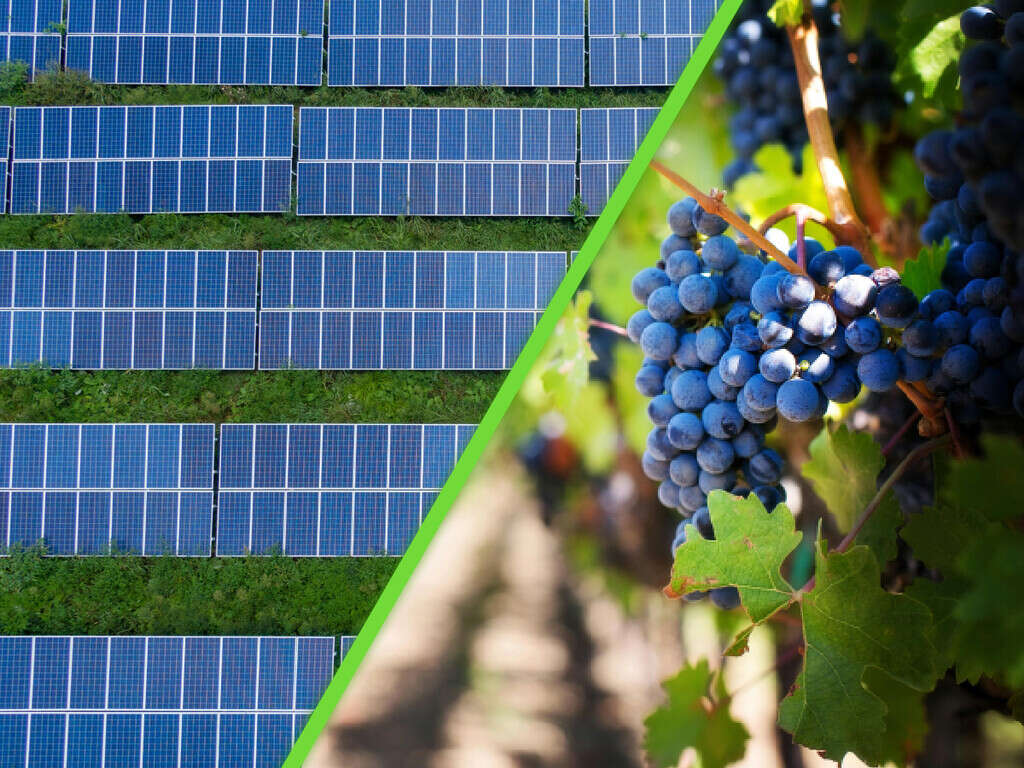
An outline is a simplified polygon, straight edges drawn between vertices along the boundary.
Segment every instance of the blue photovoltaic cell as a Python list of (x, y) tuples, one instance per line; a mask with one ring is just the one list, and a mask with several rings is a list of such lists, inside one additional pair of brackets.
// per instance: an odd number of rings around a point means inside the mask
[(0, 61), (25, 62), (29, 67), (29, 75), (42, 71), (59, 69), (60, 65), (62, 0), (7, 0), (0, 4)]
[(359, 108), (301, 108), (298, 178), (298, 214), (306, 215), (539, 216), (566, 216), (575, 193), (576, 111), (571, 109)]
[(253, 369), (255, 365), (257, 253), (253, 251), (0, 251), (0, 368), (42, 363), (53, 368), (100, 369)]
[(591, 86), (608, 86), (671, 85), (675, 83), (721, 4), (721, 0), (590, 0), (588, 29), (589, 37), (589, 81)]
[(93, 80), (114, 83), (142, 83), (320, 85), (322, 80), (324, 0), (92, 0), (69, 0), (66, 68), (87, 72)]
[(581, 199), (586, 207), (587, 215), (595, 216), (600, 214), (658, 113), (658, 108), (597, 108), (581, 110), (581, 153), (580, 176)]
[(478, 86), (583, 86), (584, 52), (584, 0), (383, 0), (353, 0), (330, 3), (328, 81), (331, 86)]
[(0, 766), (79, 766), (93, 768), (116, 768), (142, 766), (224, 768), (275, 768), (281, 765), (333, 675), (336, 638), (332, 637), (0, 636)]
[(537, 314), (545, 309), (566, 271), (566, 252), (372, 252), (368, 251), (318, 252), (267, 251), (263, 253), (259, 362), (260, 369), (297, 368), (336, 369), (510, 369), (534, 327)]
[(470, 425), (370, 424), (227, 424), (221, 426), (217, 535), (217, 556), (282, 553), (289, 556), (347, 556), (402, 555), (476, 427)]
[(4, 147), (0, 155), (0, 213), (7, 212), (8, 160), (11, 137), (11, 107), (0, 107), (0, 146)]
[(290, 206), (293, 138), (292, 106), (268, 105), (206, 105), (196, 106), (19, 107), (15, 109), (11, 213), (128, 212), (132, 213), (167, 212), (190, 213), (213, 212), (280, 212)]
[(43, 539), (50, 555), (102, 555), (113, 549), (122, 553), (148, 555), (209, 556), (212, 529), (214, 432), (213, 424), (0, 424), (0, 541), (6, 549), (14, 545), (31, 546)]

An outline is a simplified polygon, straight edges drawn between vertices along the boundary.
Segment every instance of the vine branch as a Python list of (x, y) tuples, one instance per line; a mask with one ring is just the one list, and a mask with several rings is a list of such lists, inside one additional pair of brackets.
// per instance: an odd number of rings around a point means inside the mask
[(794, 274), (807, 274), (797, 264), (740, 216), (734, 212), (723, 202), (721, 193), (713, 192), (713, 195), (707, 195), (690, 182), (656, 160), (650, 162), (650, 167), (672, 183), (687, 192), (690, 196), (694, 197), (705, 211), (721, 217), (735, 229), (753, 242), (777, 261), (788, 271)]
[(857, 214), (839, 161), (838, 152), (828, 116), (827, 100), (818, 49), (818, 30), (810, 14), (805, 14), (801, 25), (787, 26), (786, 30), (792, 51), (801, 94), (803, 111), (810, 141), (825, 191), (830, 217), (841, 230), (840, 241), (854, 246), (867, 258), (870, 253), (868, 231)]
[(838, 553), (844, 552), (852, 546), (861, 530), (899, 479), (920, 459), (952, 442), (952, 437), (949, 433), (922, 444), (909, 453), (895, 468), (866, 507), (854, 525), (834, 551)]
[(845, 229), (830, 219), (825, 214), (810, 206), (800, 203), (795, 203), (786, 206), (768, 216), (759, 227), (759, 231), (763, 234), (769, 229), (787, 218), (802, 216), (806, 221), (815, 223), (824, 228), (832, 235), (833, 239), (840, 240), (846, 237)]
[(602, 329), (628, 338), (628, 333), (626, 329), (618, 325), (592, 318), (589, 318), (588, 322), (590, 326)]

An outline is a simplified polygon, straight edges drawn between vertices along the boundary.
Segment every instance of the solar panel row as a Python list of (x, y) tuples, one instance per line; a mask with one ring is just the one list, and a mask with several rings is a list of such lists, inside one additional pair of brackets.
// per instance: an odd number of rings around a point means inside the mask
[(581, 110), (581, 136), (580, 181), (581, 198), (589, 215), (596, 215), (601, 212), (655, 119), (659, 110), (655, 108), (599, 108)]
[(255, 365), (257, 253), (253, 251), (0, 251), (0, 368), (40, 362), (55, 368), (102, 369), (252, 369)]
[(476, 428), (470, 425), (379, 424), (375, 425), (309, 424), (231, 424), (221, 428), (220, 475), (217, 542), (217, 555), (269, 554), (276, 551), (291, 556), (402, 555)]
[(509, 369), (566, 272), (565, 252), (267, 252), (263, 253), (259, 367), (266, 369), (289, 367), (328, 369)]
[(15, 545), (30, 546), (43, 539), (52, 555), (96, 555), (115, 551), (147, 555), (209, 556), (212, 529), (214, 430), (213, 424), (0, 424), (0, 532), (5, 549)]
[(0, 764), (6, 766), (43, 765), (88, 766), (98, 768), (121, 766), (280, 766), (330, 680), (334, 668), (335, 638), (325, 637), (9, 636), (0, 638)]
[(61, 61), (61, 42), (62, 0), (5, 0), (0, 6), (0, 61), (20, 61), (28, 65), (30, 78), (37, 72), (59, 69)]
[(34, 364), (81, 369), (255, 369), (258, 316), (260, 369), (296, 367), (329, 369), (509, 369), (565, 273), (565, 252), (264, 252), (261, 303), (257, 309), (257, 251), (0, 251), (0, 368)]
[(86, 71), (95, 80), (113, 83), (171, 83), (320, 85), (322, 80), (324, 0), (130, 0), (69, 0), (66, 68)]
[[(290, 556), (402, 555), (475, 429), (472, 425), (226, 424), (221, 426), (217, 529), (217, 555), (268, 554), (276, 550)], [(213, 534), (215, 426), (209, 424), (0, 424), (0, 550), (44, 542), (50, 555), (100, 555), (112, 552), (145, 555), (209, 556)]]
[[(670, 85), (676, 81), (722, 0), (593, 0), (588, 11), (589, 57), (584, 52), (584, 0), (350, 0), (331, 4), (327, 30), (328, 83), (335, 86), (584, 86), (584, 60), (588, 57), (591, 86)], [(113, 83), (172, 83), (321, 85), (324, 54), (324, 0), (114, 0), (69, 0), (67, 15), (67, 68), (85, 71), (95, 80)], [(10, 11), (0, 29), (0, 59), (25, 61), (36, 71), (60, 67), (62, 10), (60, 0), (8, 0)]]
[(575, 193), (576, 129), (575, 109), (359, 108), (303, 108), (300, 113), (298, 176), (298, 211), (299, 215), (566, 216)]
[(11, 213), (132, 212), (280, 212), (291, 203), (292, 107), (257, 105), (199, 106), (65, 107), (19, 107), (15, 109)]
[(671, 85), (675, 83), (721, 4), (721, 0), (590, 0), (588, 29), (590, 48), (589, 62), (590, 84), (596, 86), (650, 86)]
[[(577, 122), (575, 109), (302, 108), (297, 169), (298, 214), (304, 215), (568, 216), (577, 188)], [(127, 212), (272, 212), (287, 209), (291, 198), (292, 110), (291, 106), (238, 106), (130, 107), (20, 107), (15, 109), (11, 213)], [(622, 171), (611, 168), (602, 173), (587, 165), (602, 162), (625, 166), (654, 116), (654, 109), (581, 110), (581, 191), (595, 214)], [(603, 173), (605, 192), (595, 192), (596, 180)]]
[(328, 73), (331, 86), (456, 86), (482, 85), (535, 87), (584, 86), (584, 0), (393, 0), (360, 0), (330, 4)]

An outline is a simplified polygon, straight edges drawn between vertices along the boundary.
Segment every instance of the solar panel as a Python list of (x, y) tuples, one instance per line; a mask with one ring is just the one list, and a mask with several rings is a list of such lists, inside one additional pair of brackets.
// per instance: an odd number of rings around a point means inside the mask
[(0, 155), (0, 212), (7, 212), (8, 163), (11, 143), (11, 107), (0, 107), (0, 144), (4, 148)]
[(581, 110), (581, 153), (580, 178), (581, 198), (589, 215), (595, 216), (600, 214), (658, 113), (659, 108), (599, 108)]
[(0, 638), (0, 763), (4, 766), (88, 766), (92, 768), (121, 768), (125, 766), (200, 766), (212, 768), (267, 768), (281, 765), (331, 678), (334, 669), (335, 637), (9, 636)]
[(298, 173), (298, 211), (299, 215), (566, 216), (575, 193), (576, 112), (569, 109), (366, 108), (301, 108)]
[(15, 545), (30, 546), (43, 539), (50, 555), (106, 555), (112, 548), (124, 553), (147, 555), (209, 556), (212, 527), (214, 426), (210, 424), (0, 424), (0, 543), (9, 548)]
[(62, 0), (8, 0), (0, 6), (0, 61), (24, 62), (28, 65), (30, 78), (35, 72), (59, 69), (61, 61), (61, 38)]
[(133, 213), (166, 212), (189, 213), (214, 212), (279, 212), (290, 206), (293, 138), (292, 106), (263, 105), (206, 105), (194, 106), (19, 107), (15, 109), (13, 171), (11, 213), (129, 212)]
[(121, 0), (69, 0), (66, 68), (85, 71), (95, 80), (112, 83), (142, 83), (320, 85), (322, 80), (324, 0), (155, 0)]
[(254, 369), (255, 359), (257, 254), (253, 251), (0, 251), (0, 368), (42, 363), (53, 368), (98, 369)]
[(391, 0), (358, 0), (330, 4), (328, 77), (331, 86), (459, 86), (480, 85), (537, 87), (544, 86), (583, 86), (584, 40), (584, 0)]
[(345, 556), (402, 555), (475, 429), (474, 425), (366, 424), (224, 424), (221, 429), (217, 534), (217, 556), (281, 553), (288, 556)]
[(259, 359), (260, 369), (299, 368), (326, 369), (460, 369), (497, 370), (511, 367), (566, 272), (566, 252), (374, 252), (364, 251), (318, 252), (267, 251), (263, 253)]
[(589, 0), (589, 77), (591, 86), (674, 85), (723, 0)]

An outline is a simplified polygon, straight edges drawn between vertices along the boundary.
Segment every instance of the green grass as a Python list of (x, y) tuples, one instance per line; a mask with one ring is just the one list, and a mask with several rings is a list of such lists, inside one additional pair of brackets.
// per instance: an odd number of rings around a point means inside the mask
[[(0, 560), (0, 633), (173, 634), (256, 634), (356, 633), (398, 562), (389, 558), (290, 559), (285, 557), (233, 559), (142, 558), (44, 558), (35, 551)], [(51, 371), (36, 368), (0, 371), (0, 422), (172, 422), (177, 421), (477, 423), (496, 394), (505, 373), (280, 371), (276, 372)], [(0, 216), (0, 247), (61, 249), (452, 250), (576, 250), (593, 222), (580, 218), (535, 218), (297, 217), (294, 210), (275, 215), (146, 215)], [(0, 103), (11, 105), (274, 103), (302, 106), (402, 106), (563, 107), (660, 106), (665, 91), (656, 89), (394, 89), (174, 86), (116, 86), (93, 83), (79, 73), (46, 74), (26, 84), (23, 70), (0, 66)]]
[(4, 634), (225, 635), (337, 635), (357, 632), (398, 561), (390, 558), (323, 558), (296, 559), (277, 557), (204, 559), (180, 558), (97, 557), (72, 559), (44, 557), (34, 548), (0, 560), (0, 628)]
[(503, 380), (505, 373), (406, 372), (394, 371), (355, 373), (296, 371), (225, 373), (210, 371), (52, 372), (36, 368), (0, 371), (0, 421), (23, 422), (248, 422), (477, 423)]

